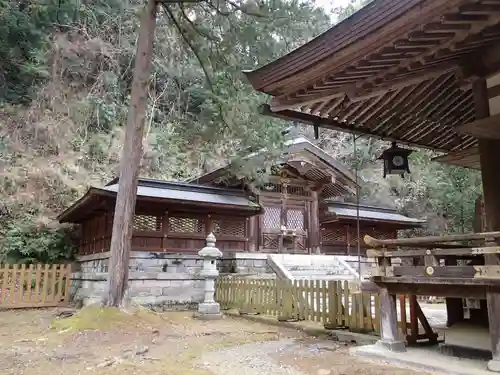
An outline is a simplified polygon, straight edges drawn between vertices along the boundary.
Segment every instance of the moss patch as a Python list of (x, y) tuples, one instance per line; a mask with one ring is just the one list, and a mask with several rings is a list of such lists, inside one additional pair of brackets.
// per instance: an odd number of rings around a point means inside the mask
[(75, 314), (68, 318), (57, 319), (53, 321), (51, 327), (61, 332), (69, 331), (74, 332), (86, 331), (90, 330), (103, 331), (118, 329), (125, 326), (129, 328), (134, 327), (149, 326), (159, 324), (162, 320), (160, 316), (153, 311), (138, 307), (129, 311), (125, 311), (115, 308), (103, 307), (96, 305), (92, 305), (83, 308)]

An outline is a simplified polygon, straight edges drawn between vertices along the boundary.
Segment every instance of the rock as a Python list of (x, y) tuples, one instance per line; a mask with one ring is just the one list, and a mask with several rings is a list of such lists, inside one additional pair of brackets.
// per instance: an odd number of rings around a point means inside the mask
[(75, 312), (73, 311), (63, 311), (59, 313), (58, 312), (57, 316), (62, 319), (67, 318), (73, 316)]
[(318, 369), (317, 375), (329, 375), (331, 374), (331, 370), (325, 369), (320, 369), (319, 371)]
[(137, 347), (135, 351), (135, 354), (138, 355), (142, 355), (148, 352), (149, 350), (150, 349), (146, 346), (140, 346), (142, 347)]
[(110, 367), (111, 366), (116, 362), (116, 359), (110, 359), (97, 365), (96, 368)]

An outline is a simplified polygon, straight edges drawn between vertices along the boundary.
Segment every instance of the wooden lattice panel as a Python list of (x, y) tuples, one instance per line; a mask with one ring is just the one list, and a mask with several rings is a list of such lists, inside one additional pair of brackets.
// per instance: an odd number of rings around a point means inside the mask
[(275, 234), (268, 234), (264, 233), (262, 239), (263, 239), (262, 244), (263, 248), (266, 249), (278, 249), (279, 245), (279, 236)]
[(324, 230), (321, 230), (321, 241), (324, 242), (336, 242), (334, 241), (344, 242), (347, 240), (346, 236), (347, 232), (346, 228), (341, 227), (339, 228), (324, 228)]
[(268, 229), (279, 229), (281, 226), (281, 207), (271, 206), (267, 207), (265, 207), (265, 211), (263, 217), (263, 228)]
[(287, 186), (287, 192), (289, 195), (298, 196), (310, 196), (310, 192), (305, 189), (305, 187), (301, 186), (300, 186), (291, 185)]
[(133, 225), (133, 229), (139, 231), (160, 231), (161, 229), (161, 220), (159, 220), (156, 216), (140, 215), (134, 215)]
[(203, 219), (192, 217), (169, 217), (169, 231), (179, 233), (201, 233), (201, 234), (205, 233), (205, 222)]
[(236, 219), (226, 220), (221, 219), (217, 219), (213, 221), (213, 231), (215, 236), (228, 236), (245, 237), (245, 230), (246, 222), (244, 219), (240, 220)]
[(305, 250), (306, 246), (306, 236), (298, 236), (296, 242), (296, 246), (298, 250)]
[(286, 225), (287, 229), (293, 229), (304, 230), (304, 214), (303, 210), (292, 209), (288, 209), (287, 212), (287, 219)]

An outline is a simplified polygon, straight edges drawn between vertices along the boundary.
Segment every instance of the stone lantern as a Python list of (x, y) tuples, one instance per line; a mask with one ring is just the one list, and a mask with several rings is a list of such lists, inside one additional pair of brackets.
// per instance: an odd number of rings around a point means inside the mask
[(221, 318), (220, 307), (219, 303), (216, 302), (214, 298), (215, 290), (215, 280), (219, 274), (216, 265), (216, 260), (222, 257), (222, 253), (219, 249), (215, 247), (216, 239), (212, 232), (206, 238), (207, 245), (203, 249), (198, 252), (198, 254), (203, 260), (202, 270), (200, 272), (200, 276), (205, 278), (204, 289), (204, 300), (198, 305), (198, 309), (194, 316), (201, 319), (214, 319)]

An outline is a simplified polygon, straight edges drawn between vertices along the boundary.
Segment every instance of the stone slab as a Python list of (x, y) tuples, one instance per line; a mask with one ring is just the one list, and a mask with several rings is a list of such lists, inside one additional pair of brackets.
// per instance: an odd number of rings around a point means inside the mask
[(207, 314), (201, 313), (197, 311), (193, 315), (194, 318), (201, 320), (218, 320), (224, 318), (224, 315), (220, 313), (216, 314)]
[(441, 354), (437, 348), (426, 348), (408, 347), (406, 351), (401, 353), (390, 351), (379, 345), (370, 345), (366, 346), (354, 347), (350, 349), (350, 353), (361, 359), (376, 360), (400, 367), (413, 369), (419, 371), (426, 371), (433, 374), (460, 375), (493, 375), (487, 368), (487, 361), (451, 357)]

